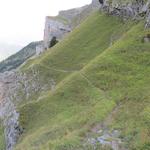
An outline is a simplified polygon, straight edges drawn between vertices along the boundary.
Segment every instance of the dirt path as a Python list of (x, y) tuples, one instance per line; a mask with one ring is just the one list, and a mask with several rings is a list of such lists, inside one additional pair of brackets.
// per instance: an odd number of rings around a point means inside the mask
[[(101, 122), (93, 127), (91, 130), (91, 135), (88, 135), (88, 143), (89, 143), (95, 147), (95, 145), (99, 144), (105, 147), (106, 146), (110, 147), (113, 150), (127, 150), (124, 143), (120, 137), (121, 133), (121, 131), (114, 129), (116, 130), (109, 129), (109, 125), (111, 124), (113, 120), (113, 116), (117, 113), (121, 106), (121, 104), (120, 104), (118, 105), (114, 108), (114, 109), (103, 122)], [(93, 135), (94, 133), (94, 137), (92, 137)]]

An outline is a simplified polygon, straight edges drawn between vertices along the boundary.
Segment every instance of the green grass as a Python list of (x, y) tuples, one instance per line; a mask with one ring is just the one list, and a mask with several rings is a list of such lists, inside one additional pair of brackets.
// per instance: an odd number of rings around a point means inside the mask
[[(100, 54), (124, 34), (130, 27), (133, 23), (128, 22), (127, 24), (123, 24), (118, 18), (114, 17), (106, 17), (106, 15), (102, 14), (100, 16), (99, 12), (96, 12), (93, 14), (83, 23), (67, 36), (64, 40), (59, 43), (53, 48), (47, 51), (37, 59), (31, 60), (30, 60), (21, 68), (22, 72), (25, 72), (29, 77), (32, 76), (32, 72), (33, 68), (37, 71), (39, 75), (38, 74), (39, 81), (43, 86), (48, 83), (52, 78), (56, 84), (57, 84), (66, 77), (72, 73), (72, 72), (81, 70), (87, 63), (95, 57)], [(33, 93), (33, 94), (30, 98), (30, 100), (36, 99), (39, 94), (37, 93)], [(21, 100), (24, 100), (23, 96)]]
[(5, 150), (5, 142), (4, 129), (1, 122), (0, 123), (0, 150)]
[(111, 98), (115, 99), (116, 103), (121, 104), (121, 107), (115, 115), (113, 123), (109, 125), (113, 128), (116, 128), (122, 130), (122, 136), (127, 138), (127, 143), (129, 148), (132, 149), (139, 147), (143, 144), (150, 141), (149, 131), (150, 133), (150, 124), (149, 119), (150, 111), (149, 113), (150, 105), (150, 80), (149, 76), (150, 72), (150, 43), (142, 43), (142, 38), (150, 31), (144, 31), (143, 27), (143, 23), (141, 23), (131, 29), (127, 34), (113, 46), (107, 50), (90, 64), (84, 68), (84, 73), (90, 81), (91, 80), (94, 85), (107, 93)]
[(30, 61), (22, 68), (25, 70), (30, 67), (34, 64), (39, 64), (41, 65), (59, 69), (70, 70), (79, 70), (85, 66), (89, 61), (102, 52), (107, 48), (110, 46), (111, 41), (113, 42), (123, 34), (129, 27), (122, 23), (118, 18), (114, 17), (106, 17), (106, 15), (98, 15), (99, 12), (97, 12), (92, 15), (83, 23), (61, 42), (38, 59), (33, 60), (35, 61)]
[[(149, 31), (144, 29), (144, 24), (141, 22), (131, 27), (131, 23), (123, 24), (116, 18), (95, 13), (85, 22), (64, 40), (51, 50), (45, 53), (38, 59), (28, 62), (22, 69), (22, 71), (29, 71), (32, 66), (41, 71), (41, 76), (46, 80), (50, 79), (49, 76), (54, 78), (57, 83), (56, 90), (46, 92), (44, 98), (37, 102), (32, 102), (19, 108), (20, 114), (20, 122), (24, 129), (24, 133), (21, 137), (16, 147), (16, 150), (66, 150), (91, 150), (91, 148), (85, 147), (83, 145), (90, 130), (94, 126), (105, 120), (110, 113), (116, 108), (118, 109), (112, 117), (112, 121), (107, 125), (111, 129), (117, 129), (121, 131), (121, 136), (124, 140), (127, 147), (131, 150), (147, 150), (149, 147), (150, 136), (149, 138), (150, 128), (149, 116), (150, 110), (150, 80), (149, 76), (150, 72), (150, 43), (143, 43), (142, 39)], [(55, 69), (64, 70), (76, 70), (65, 75)], [(113, 45), (110, 45), (111, 37), (115, 37), (113, 43)], [(40, 70), (44, 68), (46, 70)]]

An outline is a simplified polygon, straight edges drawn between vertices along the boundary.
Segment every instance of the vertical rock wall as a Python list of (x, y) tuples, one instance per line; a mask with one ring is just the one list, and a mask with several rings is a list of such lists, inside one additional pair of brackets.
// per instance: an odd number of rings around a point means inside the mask
[(19, 126), (19, 113), (17, 113), (15, 106), (13, 103), (12, 99), (12, 95), (10, 95), (11, 91), (16, 88), (15, 85), (16, 84), (12, 84), (15, 80), (15, 74), (11, 72), (7, 73), (0, 74), (0, 118), (3, 122), (3, 124), (5, 131), (4, 130), (5, 134), (6, 146), (6, 150), (12, 150), (14, 145), (15, 145), (18, 139), (20, 133), (22, 132), (20, 127)]
[(54, 37), (56, 37), (57, 41), (58, 40), (62, 39), (65, 34), (71, 31), (70, 27), (68, 27), (70, 26), (64, 23), (60, 20), (61, 21), (54, 19), (56, 18), (50, 17), (46, 17), (45, 27), (44, 34), (44, 49), (48, 49), (50, 44), (51, 39)]
[[(49, 47), (50, 42), (53, 37), (56, 37), (58, 41), (62, 39), (65, 35), (77, 26), (79, 24), (75, 24), (73, 23), (77, 20), (76, 19), (82, 18), (81, 20), (85, 18), (86, 16), (86, 14), (83, 15), (82, 12), (84, 13), (88, 12), (87, 17), (90, 11), (91, 12), (92, 10), (100, 7), (99, 2), (98, 0), (93, 0), (91, 4), (81, 7), (73, 9), (62, 11), (60, 11), (58, 16), (54, 17), (46, 17), (45, 25), (44, 36), (44, 49), (48, 49)], [(79, 22), (80, 24), (80, 21)]]

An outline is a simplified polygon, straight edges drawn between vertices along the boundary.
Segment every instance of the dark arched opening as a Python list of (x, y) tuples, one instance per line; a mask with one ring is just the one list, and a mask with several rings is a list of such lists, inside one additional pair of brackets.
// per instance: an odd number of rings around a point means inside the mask
[(57, 38), (54, 36), (51, 40), (49, 45), (49, 49), (50, 48), (57, 44), (58, 42)]

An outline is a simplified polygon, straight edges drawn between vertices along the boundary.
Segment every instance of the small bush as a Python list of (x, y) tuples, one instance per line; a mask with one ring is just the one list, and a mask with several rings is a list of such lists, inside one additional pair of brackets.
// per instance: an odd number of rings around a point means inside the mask
[(54, 36), (50, 42), (49, 48), (50, 48), (57, 44), (58, 42), (57, 38)]

